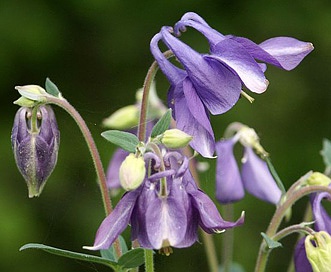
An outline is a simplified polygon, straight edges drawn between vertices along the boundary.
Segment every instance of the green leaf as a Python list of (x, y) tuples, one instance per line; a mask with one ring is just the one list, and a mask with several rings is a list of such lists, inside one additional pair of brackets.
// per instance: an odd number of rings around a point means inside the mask
[[(113, 242), (113, 244), (109, 249), (105, 250), (100, 250), (100, 253), (103, 258), (106, 259), (117, 262), (116, 261), (118, 260), (118, 257), (115, 250), (115, 245)], [(120, 243), (122, 254), (125, 254), (128, 250), (126, 243), (123, 237), (121, 236), (119, 236)]]
[(331, 141), (327, 139), (324, 139), (323, 142), (323, 148), (321, 152), (319, 153), (322, 155), (323, 159), (324, 162), (326, 167), (331, 167)]
[(282, 244), (277, 241), (275, 241), (265, 234), (266, 233), (261, 232), (262, 237), (263, 237), (266, 242), (269, 249), (273, 249), (275, 248), (282, 247)]
[(97, 263), (105, 265), (110, 267), (116, 270), (120, 267), (117, 263), (101, 257), (81, 253), (73, 252), (66, 250), (60, 249), (53, 247), (41, 244), (30, 243), (23, 246), (18, 250), (22, 251), (28, 249), (39, 249), (55, 255), (61, 256), (65, 257), (84, 261)]
[(152, 130), (151, 135), (152, 139), (153, 138), (157, 136), (160, 135), (166, 131), (169, 128), (171, 120), (171, 109), (168, 109), (167, 111), (155, 125)]
[(144, 263), (144, 249), (140, 248), (136, 248), (129, 251), (121, 256), (118, 261), (118, 265), (119, 265), (124, 268), (133, 268), (138, 267)]
[(135, 153), (136, 149), (136, 147), (139, 143), (138, 139), (134, 134), (126, 132), (115, 130), (109, 130), (102, 133), (101, 134), (102, 137), (125, 150), (131, 153)]
[(21, 96), (20, 98), (13, 102), (13, 103), (22, 107), (33, 107), (40, 103), (37, 101), (31, 100), (25, 97)]
[(60, 92), (56, 85), (48, 78), (46, 78), (45, 87), (45, 88), (47, 92), (48, 93), (56, 97), (59, 97), (61, 93)]

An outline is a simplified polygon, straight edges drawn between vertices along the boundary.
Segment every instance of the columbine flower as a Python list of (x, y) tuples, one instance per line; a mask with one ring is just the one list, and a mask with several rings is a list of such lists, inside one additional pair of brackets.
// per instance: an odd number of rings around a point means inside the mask
[[(331, 202), (331, 195), (325, 192), (320, 193), (316, 193), (312, 195), (311, 200), (312, 209), (313, 217), (315, 222), (314, 224), (314, 228), (317, 232), (324, 231), (331, 235), (331, 218), (327, 212), (322, 205), (322, 200), (325, 199)], [(307, 258), (306, 250), (305, 245), (305, 238), (302, 238), (297, 244), (295, 249), (294, 260), (296, 272), (309, 272), (313, 271), (310, 263)]]
[[(198, 239), (197, 234), (198, 225), (208, 233), (218, 233), (230, 228), (241, 225), (244, 219), (242, 215), (237, 222), (228, 222), (222, 219), (216, 207), (206, 194), (197, 188), (193, 179), (188, 169), (188, 162), (187, 158), (176, 152), (169, 152), (164, 157), (164, 163), (166, 167), (165, 171), (156, 172), (146, 179), (143, 185), (137, 189), (126, 193), (119, 202), (112, 213), (103, 221), (96, 235), (94, 246), (86, 248), (92, 250), (107, 249), (130, 223), (131, 225), (132, 240), (137, 239), (142, 248), (157, 249), (172, 247), (189, 247)], [(160, 166), (160, 161), (155, 155), (147, 153), (148, 158), (153, 158), (155, 167)]]
[(56, 164), (60, 138), (60, 135), (54, 113), (50, 106), (40, 106), (37, 108), (33, 108), (21, 107), (16, 114), (12, 131), (11, 140), (17, 166), (27, 183), (29, 191), (29, 197), (39, 196), (44, 186), (47, 179), (53, 170)]
[[(251, 194), (260, 199), (275, 204), (277, 204), (281, 196), (281, 191), (276, 184), (271, 174), (265, 161), (264, 161), (255, 154), (252, 147), (260, 149), (262, 148), (260, 145), (256, 134), (252, 133), (252, 130), (244, 126), (242, 130), (241, 130), (231, 138), (220, 141), (216, 143), (217, 165), (216, 166), (216, 197), (219, 202), (225, 204), (237, 201), (243, 198), (245, 189)], [(244, 147), (244, 155), (242, 161), (241, 174), (233, 153), (234, 146), (239, 140)]]
[[(210, 54), (204, 55), (197, 52), (171, 34), (174, 30), (169, 27), (163, 27), (159, 33), (155, 35), (151, 42), (151, 52), (171, 84), (168, 96), (168, 104), (173, 110), (173, 115), (177, 123), (178, 128), (193, 136), (191, 146), (202, 155), (206, 157), (212, 157), (214, 152), (214, 135), (209, 120), (209, 113), (214, 115), (223, 113), (232, 108), (239, 98), (243, 84), (253, 92), (263, 93), (269, 84), (264, 75), (265, 65), (257, 63), (255, 59), (289, 70), (294, 68), (313, 48), (312, 44), (299, 41), (293, 38), (283, 37), (270, 39), (259, 45), (254, 43), (247, 39), (231, 36), (224, 36), (212, 28), (200, 17), (194, 13), (186, 13), (175, 26), (174, 31), (176, 35), (180, 36), (180, 30), (184, 30), (186, 26), (194, 27), (206, 37), (210, 44)], [(165, 58), (158, 46), (160, 39), (171, 50), (182, 65), (183, 69), (177, 67)]]

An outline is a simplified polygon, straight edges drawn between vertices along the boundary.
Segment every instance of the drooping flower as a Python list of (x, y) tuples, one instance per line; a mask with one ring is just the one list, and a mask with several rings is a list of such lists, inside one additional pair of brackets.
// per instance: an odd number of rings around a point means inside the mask
[[(299, 41), (295, 39), (286, 37), (273, 38), (258, 45), (247, 39), (228, 35), (224, 36), (212, 28), (200, 17), (194, 13), (186, 13), (174, 27), (174, 32), (177, 36), (188, 26), (194, 27), (206, 37), (210, 44), (210, 54), (200, 54), (171, 34), (173, 31), (172, 27), (162, 27), (161, 31), (152, 38), (151, 45), (151, 51), (159, 66), (168, 79), (171, 85), (168, 94), (168, 106), (173, 109), (173, 115), (177, 123), (177, 127), (192, 136), (191, 146), (204, 157), (212, 157), (214, 152), (214, 135), (209, 120), (209, 113), (215, 115), (224, 113), (233, 107), (239, 98), (243, 84), (253, 92), (263, 93), (269, 84), (264, 75), (266, 66), (257, 62), (256, 59), (289, 70), (294, 68), (313, 48), (312, 44)], [(158, 44), (160, 40), (171, 50), (183, 68), (177, 67), (164, 57), (159, 48)]]
[[(239, 218), (237, 222), (229, 222), (222, 219), (216, 207), (207, 195), (199, 189), (197, 187), (188, 169), (188, 162), (187, 158), (176, 152), (169, 152), (164, 157), (164, 163), (167, 168), (163, 171), (156, 171), (151, 176), (147, 177), (145, 181), (138, 189), (125, 193), (113, 211), (102, 223), (96, 235), (94, 246), (85, 248), (92, 250), (107, 249), (127, 226), (131, 223), (131, 240), (137, 239), (142, 248), (159, 249), (171, 247), (189, 247), (198, 239), (197, 234), (198, 225), (207, 233), (218, 233), (230, 228), (241, 225), (244, 220), (243, 216)], [(157, 157), (153, 156), (155, 166), (160, 164)]]
[[(324, 231), (331, 235), (331, 218), (325, 209), (322, 204), (322, 199), (326, 200), (331, 201), (331, 195), (325, 192), (316, 193), (311, 196), (311, 202), (312, 210), (314, 221), (314, 230), (318, 232), (320, 231)], [(311, 265), (307, 258), (306, 250), (305, 245), (305, 237), (300, 239), (297, 244), (295, 250), (294, 257), (294, 261), (296, 272), (312, 272), (313, 270)]]
[[(259, 143), (255, 131), (244, 126), (241, 130), (240, 130), (231, 138), (222, 140), (216, 143), (217, 164), (216, 167), (216, 197), (219, 202), (224, 204), (236, 202), (243, 198), (246, 190), (251, 194), (260, 199), (277, 205), (281, 196), (281, 191), (276, 184), (271, 174), (265, 161), (258, 157), (253, 150), (253, 147), (260, 149), (262, 148)], [(235, 158), (233, 151), (234, 146), (239, 140), (244, 147), (244, 155), (242, 161), (242, 166), (240, 171)]]
[(15, 160), (19, 170), (27, 183), (29, 192), (29, 197), (39, 196), (49, 176), (53, 170), (56, 164), (60, 139), (60, 135), (54, 113), (51, 107), (46, 105), (33, 108), (21, 107), (16, 114), (12, 131), (11, 140), (13, 150), (15, 156)]

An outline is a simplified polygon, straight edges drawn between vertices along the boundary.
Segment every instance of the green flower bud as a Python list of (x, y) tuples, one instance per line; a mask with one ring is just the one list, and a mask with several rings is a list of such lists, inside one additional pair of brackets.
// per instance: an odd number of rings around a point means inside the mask
[(119, 170), (119, 177), (121, 185), (124, 189), (128, 191), (133, 190), (137, 188), (141, 185), (144, 180), (146, 173), (145, 161), (144, 161), (143, 157), (137, 157), (133, 154), (131, 152), (125, 159), (122, 163)]
[(103, 125), (106, 127), (114, 129), (122, 130), (129, 129), (137, 125), (138, 124), (139, 116), (139, 111), (136, 105), (130, 105), (122, 108), (116, 111), (111, 115), (107, 118), (103, 120)]
[(16, 86), (15, 89), (19, 92), (21, 96), (31, 100), (40, 102), (44, 102), (46, 101), (46, 97), (50, 95), (46, 92), (46, 90), (41, 87), (37, 85), (26, 85), (24, 86)]
[(315, 172), (311, 174), (306, 181), (307, 185), (312, 185), (310, 186), (316, 185), (323, 186), (327, 186), (331, 183), (331, 179), (325, 175), (319, 172)]
[(182, 131), (178, 129), (169, 129), (164, 132), (161, 139), (161, 143), (165, 145), (168, 148), (174, 149), (186, 147), (192, 139), (193, 137)]
[(324, 231), (320, 231), (311, 235), (308, 235), (305, 240), (305, 244), (306, 254), (309, 261), (312, 267), (314, 272), (319, 272), (330, 271), (327, 269), (331, 268), (331, 238), (328, 233)]

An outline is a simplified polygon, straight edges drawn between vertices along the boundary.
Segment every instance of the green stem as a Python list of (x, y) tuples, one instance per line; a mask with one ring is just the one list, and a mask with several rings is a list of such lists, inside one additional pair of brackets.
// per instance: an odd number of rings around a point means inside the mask
[[(228, 229), (223, 233), (222, 238), (222, 259), (223, 271), (226, 272), (230, 272), (231, 268), (232, 260), (233, 256), (233, 252), (234, 234), (233, 229)], [(224, 207), (223, 212), (224, 218), (229, 221), (233, 221), (233, 204), (229, 204)]]
[[(274, 237), (288, 209), (292, 207), (293, 204), (304, 196), (312, 193), (319, 192), (327, 192), (331, 194), (331, 189), (327, 187), (323, 186), (306, 186), (295, 190), (291, 190), (291, 194), (286, 194), (285, 201), (279, 206), (278, 206), (265, 234), (270, 237)], [(265, 271), (266, 266), (270, 250), (268, 250), (265, 241), (263, 240), (260, 246), (259, 252), (255, 268), (255, 272), (260, 272)]]
[[(205, 250), (207, 260), (209, 267), (209, 271), (214, 272), (218, 272), (218, 261), (217, 254), (214, 242), (212, 235), (205, 233), (202, 229), (201, 233)], [(193, 157), (190, 161), (189, 166), (190, 171), (194, 180), (198, 187), (200, 187), (200, 182), (199, 175), (196, 168), (196, 161)], [(190, 158), (192, 157), (192, 153), (190, 148), (186, 146), (183, 150), (183, 152), (186, 157)]]
[[(138, 128), (138, 132), (137, 134), (140, 141), (144, 141), (146, 136), (146, 132), (147, 116), (148, 111), (149, 97), (150, 89), (156, 74), (159, 68), (158, 63), (154, 61), (148, 71), (144, 81), (143, 88), (143, 94), (141, 103), (140, 116)], [(164, 56), (167, 58), (173, 57), (173, 53), (169, 50), (165, 52), (164, 51)]]
[(144, 250), (145, 262), (145, 272), (153, 272), (154, 270), (154, 266), (153, 251), (151, 250), (146, 249)]
[[(91, 155), (93, 161), (97, 176), (102, 197), (104, 208), (106, 215), (109, 215), (112, 211), (112, 205), (107, 186), (105, 173), (103, 167), (99, 153), (93, 138), (90, 131), (87, 126), (84, 120), (81, 116), (76, 110), (66, 99), (62, 98), (58, 98), (54, 96), (47, 96), (47, 103), (51, 104), (55, 104), (63, 109), (74, 119), (82, 133), (85, 139)], [(115, 242), (115, 249), (118, 256), (122, 255), (120, 244), (117, 239)]]

